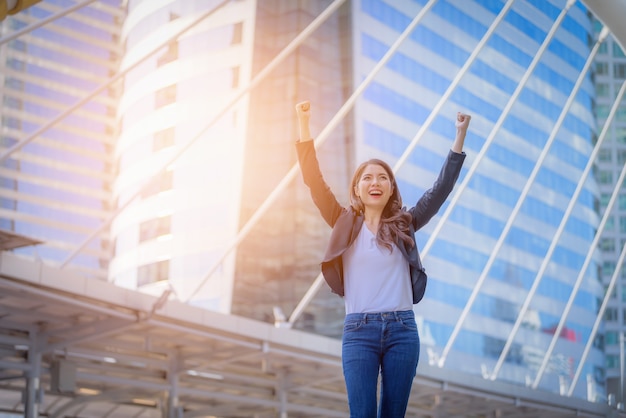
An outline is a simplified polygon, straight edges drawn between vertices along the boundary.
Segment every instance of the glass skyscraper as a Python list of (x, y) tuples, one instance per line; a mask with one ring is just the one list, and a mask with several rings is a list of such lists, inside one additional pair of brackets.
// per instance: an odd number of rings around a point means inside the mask
[[(607, 382), (608, 393), (619, 394), (622, 374), (620, 370), (623, 366), (620, 359), (624, 347), (620, 345), (620, 335), (623, 335), (626, 324), (626, 287), (623, 283), (626, 276), (623, 266), (617, 266), (618, 257), (626, 241), (626, 195), (619, 186), (617, 202), (610, 213), (600, 242), (600, 248), (602, 256), (602, 282), (607, 287), (616, 269), (620, 267), (618, 283), (611, 294), (604, 316), (606, 356)], [(611, 108), (622, 85), (626, 79), (626, 55), (616, 40), (611, 36), (606, 40), (599, 52), (595, 65), (596, 115), (599, 129), (605, 126)], [(600, 151), (597, 164), (597, 177), (601, 193), (600, 198), (601, 212), (605, 212), (621, 172), (626, 162), (626, 110), (623, 99), (609, 127), (606, 138)], [(600, 31), (602, 24), (595, 20), (595, 30)]]
[(122, 54), (118, 40), (124, 13), (120, 0), (108, 0), (96, 2), (53, 20), (44, 26), (27, 30), (41, 20), (62, 12), (70, 5), (63, 1), (51, 0), (41, 2), (5, 19), (0, 25), (2, 36), (24, 31), (22, 35), (10, 39), (0, 47), (2, 114), (0, 180), (0, 228), (37, 240), (42, 244), (14, 249), (16, 253), (41, 259), (54, 265), (65, 263), (89, 277), (106, 280), (111, 251), (108, 231), (104, 229), (93, 237), (79, 254), (71, 256), (112, 213), (111, 188), (114, 178), (113, 146), (116, 129), (115, 116), (119, 85), (112, 84), (63, 119), (60, 115), (108, 82), (117, 71)]
[[(140, 289), (157, 294), (170, 288), (179, 299), (214, 310), (229, 312), (232, 295), (232, 279), (234, 272), (234, 252), (222, 258), (224, 246), (233, 240), (237, 231), (241, 198), (240, 186), (243, 166), (245, 122), (248, 118), (247, 97), (240, 101), (220, 117), (216, 116), (244, 82), (250, 79), (254, 21), (254, 1), (229, 3), (226, 8), (220, 1), (173, 1), (162, 3), (132, 0), (128, 4), (128, 16), (124, 23), (122, 38), (125, 48), (122, 70), (128, 69), (119, 108), (120, 135), (116, 144), (118, 171), (113, 190), (118, 205), (123, 205), (134, 199), (116, 218), (111, 229), (111, 236), (115, 243), (115, 252), (109, 271), (110, 280), (121, 286)], [(202, 277), (216, 264), (220, 265), (206, 283), (200, 285)], [(195, 20), (201, 20), (198, 24), (180, 36), (176, 34)], [(144, 59), (147, 52), (160, 47), (158, 52)]]

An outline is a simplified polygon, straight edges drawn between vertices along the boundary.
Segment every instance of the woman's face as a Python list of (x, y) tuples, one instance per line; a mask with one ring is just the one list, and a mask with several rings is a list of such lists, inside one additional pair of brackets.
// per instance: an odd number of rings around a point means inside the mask
[(377, 208), (381, 210), (385, 207), (391, 196), (393, 191), (391, 179), (388, 173), (382, 166), (375, 164), (368, 164), (364, 169), (357, 181), (355, 188), (355, 193), (361, 200), (365, 207)]

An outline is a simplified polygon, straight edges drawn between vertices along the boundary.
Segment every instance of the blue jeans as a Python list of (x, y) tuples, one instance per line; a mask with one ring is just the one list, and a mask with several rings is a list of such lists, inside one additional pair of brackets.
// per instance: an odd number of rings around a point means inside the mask
[[(342, 343), (342, 355), (343, 371), (347, 390), (350, 416), (354, 418), (401, 418), (405, 416), (412, 384), (416, 371), (419, 355), (419, 338), (413, 311), (373, 313), (358, 313), (346, 315)], [(379, 372), (381, 376), (380, 401), (377, 409), (377, 387)]]

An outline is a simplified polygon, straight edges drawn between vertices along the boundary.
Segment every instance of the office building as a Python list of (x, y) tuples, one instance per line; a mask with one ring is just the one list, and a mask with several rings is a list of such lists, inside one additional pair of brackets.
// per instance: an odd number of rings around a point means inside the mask
[[(120, 1), (110, 0), (96, 2), (69, 13), (66, 2), (53, 0), (42, 2), (22, 2), (20, 6), (37, 3), (3, 20), (0, 26), (7, 42), (0, 46), (2, 83), (2, 140), (0, 203), (0, 228), (19, 237), (25, 236), (40, 244), (33, 246), (21, 246), (13, 251), (19, 254), (40, 259), (53, 265), (67, 265), (94, 279), (106, 280), (111, 251), (107, 228), (91, 235), (110, 218), (114, 204), (111, 193), (115, 169), (113, 150), (116, 130), (115, 113), (120, 84), (106, 85), (117, 72), (122, 53), (119, 36), (124, 14)], [(38, 22), (56, 16), (60, 16), (42, 27), (34, 27)], [(90, 95), (94, 96), (92, 100), (82, 100)]]
[[(600, 151), (597, 163), (597, 177), (600, 189), (600, 206), (602, 214), (606, 211), (626, 160), (626, 112), (622, 101), (611, 121), (608, 120), (610, 110), (626, 78), (626, 57), (622, 48), (613, 36), (609, 36), (597, 56), (595, 68), (596, 114), (598, 127), (602, 128), (609, 123), (606, 137)], [(618, 267), (618, 279), (611, 294), (604, 318), (605, 333), (604, 340), (606, 356), (607, 389), (609, 393), (621, 393), (623, 362), (622, 358), (624, 347), (620, 339), (626, 325), (626, 288), (623, 283), (626, 273), (622, 267), (616, 264), (626, 241), (626, 196), (618, 185), (617, 201), (608, 215), (606, 225), (602, 233), (600, 248), (602, 255), (602, 281), (606, 289)], [(602, 23), (595, 21), (595, 27), (598, 32)]]

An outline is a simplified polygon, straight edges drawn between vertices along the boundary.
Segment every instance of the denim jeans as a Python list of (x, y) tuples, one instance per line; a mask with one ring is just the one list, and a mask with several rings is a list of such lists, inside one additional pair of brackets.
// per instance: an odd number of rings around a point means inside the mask
[[(342, 355), (343, 371), (347, 390), (350, 416), (354, 418), (403, 418), (405, 414), (413, 380), (415, 376), (419, 355), (419, 338), (413, 311), (373, 313), (356, 313), (346, 315), (342, 343)], [(377, 408), (377, 388), (379, 373), (381, 377), (380, 400)]]

